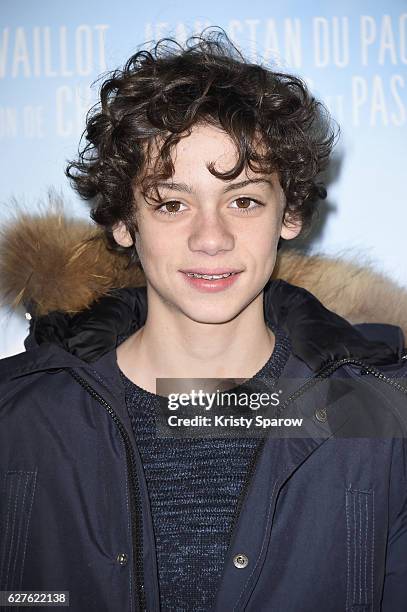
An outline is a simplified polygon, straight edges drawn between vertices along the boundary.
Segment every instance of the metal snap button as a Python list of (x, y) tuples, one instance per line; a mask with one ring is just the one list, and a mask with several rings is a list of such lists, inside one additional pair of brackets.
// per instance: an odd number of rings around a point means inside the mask
[(116, 560), (121, 566), (125, 566), (127, 564), (128, 560), (128, 555), (125, 553), (118, 553)]
[(325, 422), (327, 419), (327, 412), (325, 408), (320, 408), (322, 409), (317, 409), (315, 412), (315, 418), (320, 422)]
[(241, 553), (238, 554), (233, 557), (233, 562), (235, 566), (235, 567), (240, 568), (238, 569), (245, 568), (248, 564), (248, 558), (245, 554)]

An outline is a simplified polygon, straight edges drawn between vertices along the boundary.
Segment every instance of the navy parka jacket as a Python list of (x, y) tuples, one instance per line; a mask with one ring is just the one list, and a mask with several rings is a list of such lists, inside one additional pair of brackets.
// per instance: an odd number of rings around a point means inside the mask
[[(216, 600), (215, 611), (286, 612), (405, 612), (407, 608), (407, 367), (401, 330), (396, 326), (367, 324), (354, 326), (326, 308), (309, 292), (281, 280), (269, 281), (264, 293), (265, 320), (284, 326), (294, 347), (283, 372), (285, 401), (279, 412), (303, 417), (307, 426), (296, 436), (265, 435), (240, 498)], [(116, 357), (118, 337), (125, 338), (145, 323), (147, 308), (145, 287), (117, 289), (85, 311), (73, 316), (58, 312), (32, 319), (25, 352), (0, 361), (0, 590), (70, 591), (70, 610), (77, 612), (131, 612), (160, 610), (154, 536), (145, 478), (126, 407)], [(237, 555), (246, 555), (248, 562), (243, 568), (233, 562)]]

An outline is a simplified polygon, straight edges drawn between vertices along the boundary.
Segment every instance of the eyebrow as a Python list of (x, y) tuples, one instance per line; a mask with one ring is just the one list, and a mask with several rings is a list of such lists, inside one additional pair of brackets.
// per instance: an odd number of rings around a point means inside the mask
[[(243, 188), (251, 184), (266, 183), (270, 185), (274, 190), (274, 185), (270, 179), (262, 178), (254, 178), (252, 179), (248, 179), (227, 185), (223, 190), (223, 193)], [(159, 182), (155, 185), (158, 187), (166, 188), (174, 191), (190, 193), (190, 194), (194, 193), (193, 188), (185, 183), (165, 182)]]

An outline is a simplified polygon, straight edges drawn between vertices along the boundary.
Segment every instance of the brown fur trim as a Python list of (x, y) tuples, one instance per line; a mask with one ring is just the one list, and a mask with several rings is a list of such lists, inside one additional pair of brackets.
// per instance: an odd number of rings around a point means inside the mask
[(62, 200), (54, 197), (37, 214), (29, 213), (19, 205), (14, 206), (14, 218), (7, 220), (0, 229), (0, 305), (15, 308), (31, 300), (36, 303), (36, 314), (41, 315), (56, 310), (74, 313), (86, 309), (92, 302), (108, 292), (113, 286), (120, 287), (143, 284), (145, 278), (139, 267), (126, 271), (127, 258), (107, 250), (103, 233), (97, 228), (82, 220), (70, 218), (64, 212)]
[[(387, 323), (400, 326), (407, 340), (407, 289), (401, 287), (396, 283), (384, 275), (374, 270), (372, 263), (365, 260), (362, 264), (355, 264), (345, 259), (333, 258), (321, 255), (306, 255), (296, 250), (287, 250), (280, 255), (272, 276), (282, 278), (295, 285), (301, 286), (307, 289), (317, 297), (328, 309), (332, 310), (352, 323)], [(364, 259), (360, 254), (358, 260)]]
[[(62, 199), (52, 195), (46, 205), (35, 214), (14, 203), (14, 215), (0, 227), (0, 304), (14, 308), (31, 300), (37, 304), (37, 314), (41, 315), (56, 310), (64, 311), (72, 314), (88, 308), (90, 304), (115, 287), (137, 286), (146, 284), (143, 272), (139, 266), (126, 269), (127, 257), (108, 250), (103, 232), (87, 221), (67, 217)], [(370, 264), (356, 265), (343, 259), (331, 258), (320, 255), (307, 255), (297, 250), (280, 250), (273, 276), (305, 288), (315, 295), (324, 305), (353, 323), (364, 322), (381, 322), (399, 325), (407, 338), (407, 291), (383, 275), (374, 271)]]

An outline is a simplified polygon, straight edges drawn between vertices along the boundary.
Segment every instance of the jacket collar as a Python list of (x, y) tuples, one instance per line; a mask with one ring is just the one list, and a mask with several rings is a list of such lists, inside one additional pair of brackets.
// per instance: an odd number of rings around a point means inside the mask
[[(279, 279), (268, 281), (264, 291), (264, 314), (266, 322), (271, 326), (280, 325), (290, 337), (293, 354), (305, 363), (311, 370), (316, 371), (328, 362), (347, 357), (358, 359), (370, 364), (382, 365), (400, 362), (403, 347), (401, 335), (389, 335), (385, 342), (369, 339), (357, 328), (335, 313), (325, 308), (321, 302), (308, 291)], [(55, 367), (61, 367), (61, 363), (76, 365), (95, 362), (114, 348), (145, 323), (147, 315), (147, 294), (145, 285), (112, 290), (109, 294), (93, 304), (91, 308), (72, 315), (58, 311), (31, 320), (29, 335), (24, 343), (27, 350), (36, 349), (32, 355), (38, 365), (42, 359), (47, 367), (56, 355), (55, 347), (49, 353), (40, 347), (45, 344), (62, 349), (63, 360), (57, 358)]]

